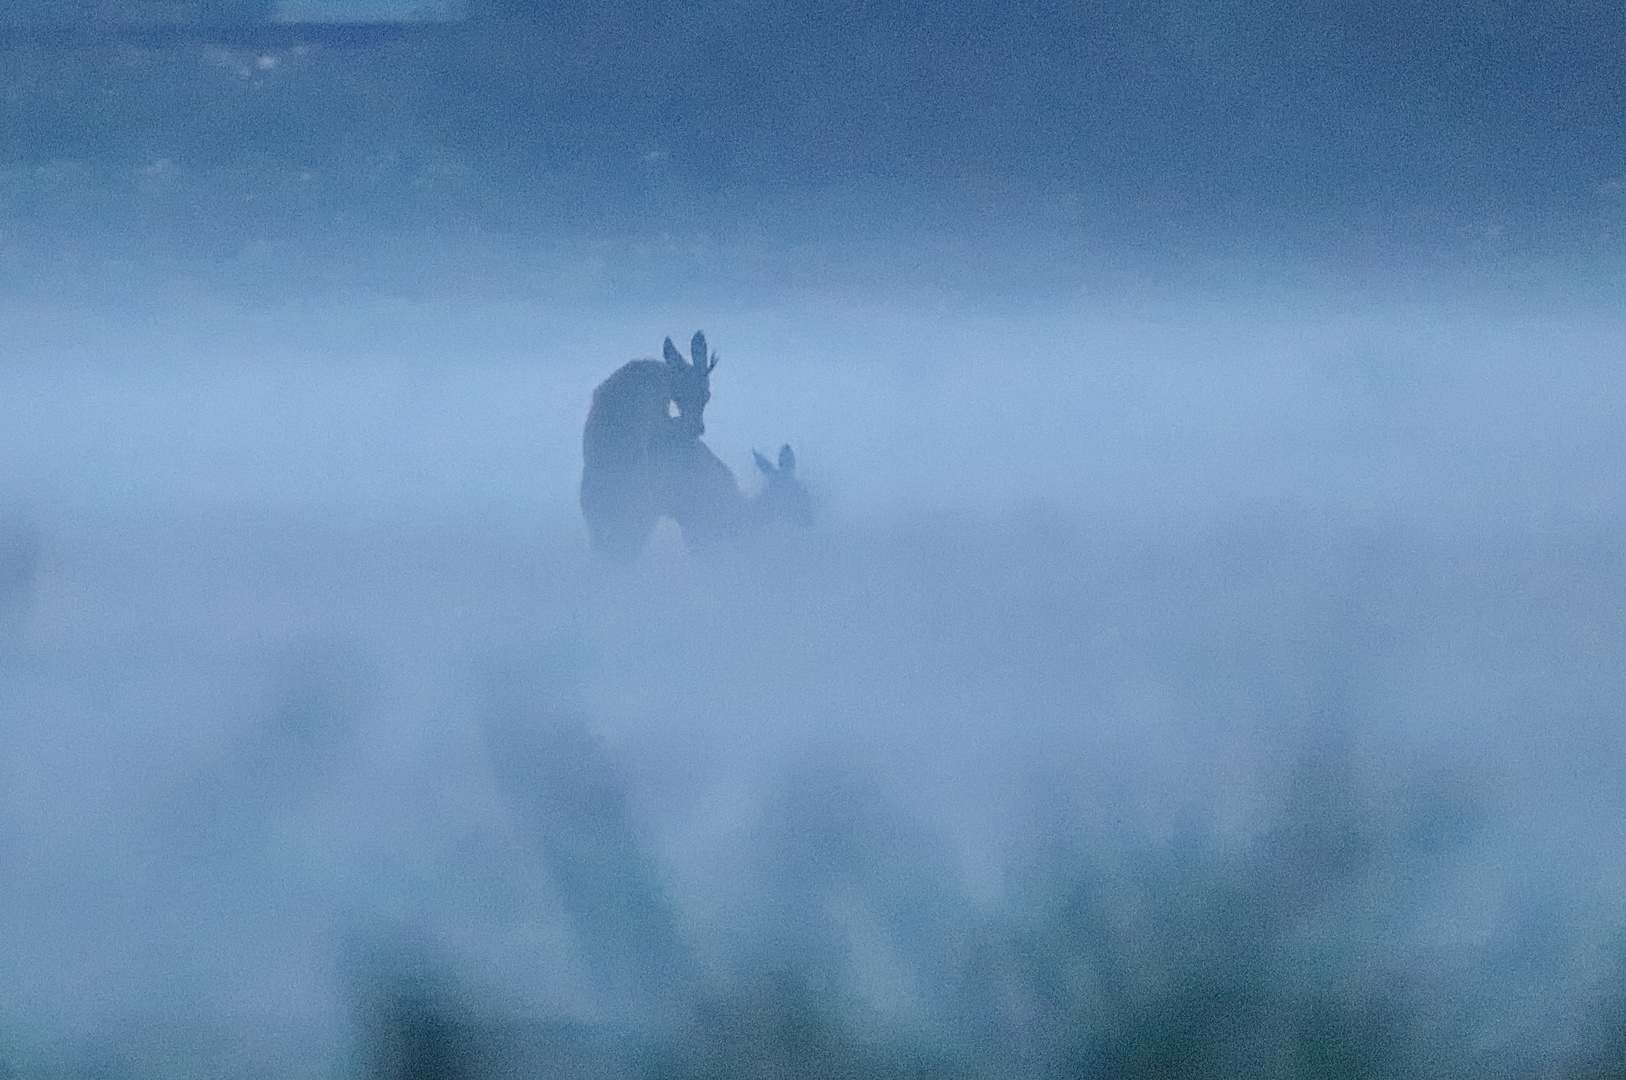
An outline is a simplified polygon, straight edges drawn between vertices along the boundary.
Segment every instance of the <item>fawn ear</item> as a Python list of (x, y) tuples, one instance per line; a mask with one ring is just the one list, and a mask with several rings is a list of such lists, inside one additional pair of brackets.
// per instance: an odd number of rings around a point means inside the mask
[(779, 471), (787, 475), (794, 474), (796, 462), (794, 454), (789, 444), (783, 444), (778, 456), (779, 466)]
[(775, 471), (773, 464), (759, 452), (753, 449), (753, 457), (757, 466), (762, 473), (767, 476), (772, 476)]
[(663, 355), (666, 362), (670, 364), (683, 365), (686, 363), (674, 346), (670, 336), (664, 340)]

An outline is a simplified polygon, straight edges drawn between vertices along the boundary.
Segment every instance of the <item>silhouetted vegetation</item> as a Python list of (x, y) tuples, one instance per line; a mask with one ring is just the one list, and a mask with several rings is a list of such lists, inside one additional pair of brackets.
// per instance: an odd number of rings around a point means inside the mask
[[(780, 950), (748, 949), (749, 960), (721, 978), (690, 973), (665, 1012), (632, 1029), (541, 1018), (494, 1020), (442, 989), (426, 996), (420, 983), (372, 990), (386, 1005), (369, 1011), (373, 1075), (393, 1077), (565, 1076), (825, 1078), (1096, 1077), (1105, 1080), (1166, 1080), (1220, 1076), (1275, 1078), (1525, 1077), (1531, 1065), (1486, 1049), (1475, 1032), (1495, 1015), (1462, 1017), (1437, 998), (1453, 989), (1382, 948), (1431, 861), (1442, 856), (1441, 827), (1465, 845), (1473, 836), (1449, 823), (1467, 811), (1439, 808), (1438, 788), (1456, 783), (1448, 775), (1376, 779), (1391, 791), (1364, 790), (1347, 753), (1315, 754), (1293, 771), (1280, 821), (1248, 843), (1227, 846), (1195, 824), (1170, 841), (1121, 849), (1082, 827), (1028, 867), (1008, 901), (989, 907), (954, 899), (950, 883), (922, 875), (921, 852), (899, 847), (874, 795), (844, 780), (799, 781), (786, 804), (792, 826), (770, 855), (777, 898), (764, 896)], [(557, 806), (534, 821), (573, 911), (601, 913), (578, 924), (585, 938), (654, 949), (644, 974), (671, 995), (674, 952), (669, 908), (656, 901), (624, 902), (579, 892), (580, 846), (601, 848), (592, 876), (614, 891), (604, 868), (629, 859), (646, 868), (625, 828), (610, 765), (585, 737), (562, 730), (533, 742), (532, 756), (513, 758), (531, 802)], [(835, 890), (876, 915), (885, 947), (899, 956), (923, 1008), (908, 1023), (878, 1022), (850, 985), (852, 944), (828, 918)], [(1544, 1077), (1603, 1080), (1626, 1071), (1620, 993), (1600, 1000), (1588, 1043), (1539, 1068)], [(1385, 818), (1360, 808), (1367, 799), (1422, 792), (1403, 814)], [(533, 769), (544, 748), (567, 768)], [(642, 869), (629, 896), (647, 895), (652, 885)]]

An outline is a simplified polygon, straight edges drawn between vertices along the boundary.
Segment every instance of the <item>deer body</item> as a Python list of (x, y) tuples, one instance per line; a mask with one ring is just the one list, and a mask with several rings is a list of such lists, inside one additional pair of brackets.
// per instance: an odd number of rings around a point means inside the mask
[(704, 334), (697, 332), (691, 344), (693, 363), (686, 362), (667, 338), (663, 360), (634, 360), (620, 367), (595, 390), (583, 434), (583, 470), (579, 500), (594, 549), (611, 556), (630, 560), (642, 549), (660, 516), (666, 513), (669, 462), (697, 442), (704, 430), (703, 409), (709, 398), (709, 375), (718, 362), (715, 355), (708, 356)]
[(697, 331), (691, 344), (692, 363), (685, 361), (667, 338), (664, 360), (633, 360), (619, 369), (595, 390), (583, 437), (584, 464), (580, 500), (593, 548), (602, 554), (629, 562), (643, 549), (661, 516), (675, 520), (690, 547), (714, 546), (755, 532), (778, 521), (812, 524), (812, 499), (794, 474), (794, 456), (787, 445), (781, 451), (777, 468), (759, 453), (755, 458), (767, 481), (755, 497), (744, 496), (733, 473), (701, 439), (704, 407), (709, 398), (709, 375), (718, 362), (714, 353), (708, 357), (704, 335)]
[(710, 547), (741, 540), (782, 525), (811, 527), (814, 509), (811, 495), (795, 475), (795, 456), (788, 445), (781, 447), (777, 466), (757, 452), (753, 456), (766, 481), (755, 496), (744, 496), (731, 469), (714, 455), (706, 444), (698, 440), (674, 457), (669, 476), (671, 501), (667, 511), (682, 529), (685, 541), (692, 547)]

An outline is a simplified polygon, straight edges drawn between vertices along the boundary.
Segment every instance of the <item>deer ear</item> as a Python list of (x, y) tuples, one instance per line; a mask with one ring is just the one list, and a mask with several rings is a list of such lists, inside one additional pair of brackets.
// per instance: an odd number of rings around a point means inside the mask
[(703, 373), (707, 371), (707, 343), (703, 332), (697, 330), (691, 341), (691, 355), (694, 366)]
[(779, 453), (779, 471), (786, 474), (793, 474), (796, 466), (795, 456), (789, 444), (783, 444)]
[(674, 346), (670, 337), (667, 337), (664, 342), (663, 353), (664, 358), (667, 363), (681, 365), (685, 364), (683, 357), (678, 352)]
[(772, 476), (775, 471), (773, 464), (759, 452), (753, 449), (753, 457), (757, 466), (762, 473), (767, 476)]
[(718, 363), (720, 358), (714, 351), (710, 357), (709, 363), (705, 368), (707, 374), (714, 370)]

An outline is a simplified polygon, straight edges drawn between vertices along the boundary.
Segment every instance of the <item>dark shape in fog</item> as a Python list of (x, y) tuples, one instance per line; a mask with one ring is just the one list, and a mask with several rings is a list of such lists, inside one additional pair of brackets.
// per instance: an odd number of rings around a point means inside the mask
[(754, 449), (752, 457), (765, 478), (765, 485), (754, 500), (759, 508), (758, 512), (768, 522), (783, 521), (809, 529), (814, 523), (815, 509), (811, 494), (795, 475), (795, 455), (787, 443), (780, 448), (776, 465)]
[(778, 466), (756, 455), (768, 483), (756, 497), (744, 496), (732, 471), (699, 437), (704, 433), (703, 410), (710, 397), (709, 376), (719, 360), (698, 330), (691, 341), (692, 362), (684, 359), (668, 337), (664, 344), (664, 360), (634, 360), (622, 366), (595, 390), (583, 437), (583, 471), (579, 498), (593, 548), (603, 555), (630, 561), (643, 549), (661, 516), (677, 521), (688, 544), (704, 546), (754, 533), (777, 522), (811, 525), (812, 498), (795, 475), (795, 458), (788, 445), (781, 449)]
[(752, 535), (783, 523), (809, 528), (813, 523), (814, 508), (811, 495), (795, 474), (795, 456), (788, 444), (781, 447), (777, 465), (753, 450), (753, 455), (767, 482), (755, 497), (744, 496), (732, 471), (710, 451), (704, 442), (697, 440), (673, 462), (673, 497), (670, 512), (690, 546), (709, 546)]
[(680, 999), (693, 974), (693, 962), (656, 862), (638, 836), (629, 812), (625, 778), (603, 744), (579, 724), (506, 718), (487, 729), (492, 761), (504, 788), (515, 801), (526, 831), (551, 875), (559, 899), (575, 930), (576, 942), (590, 966), (597, 987), (617, 1009), (652, 1010)]
[(664, 362), (651, 359), (628, 361), (595, 389), (583, 436), (583, 472), (579, 499), (594, 550), (615, 558), (630, 559), (638, 555), (669, 504), (668, 462), (692, 449), (704, 431), (703, 410), (710, 397), (709, 376), (719, 358), (708, 354), (704, 334), (697, 331), (691, 342), (692, 363), (684, 361), (668, 336), (664, 344)]

